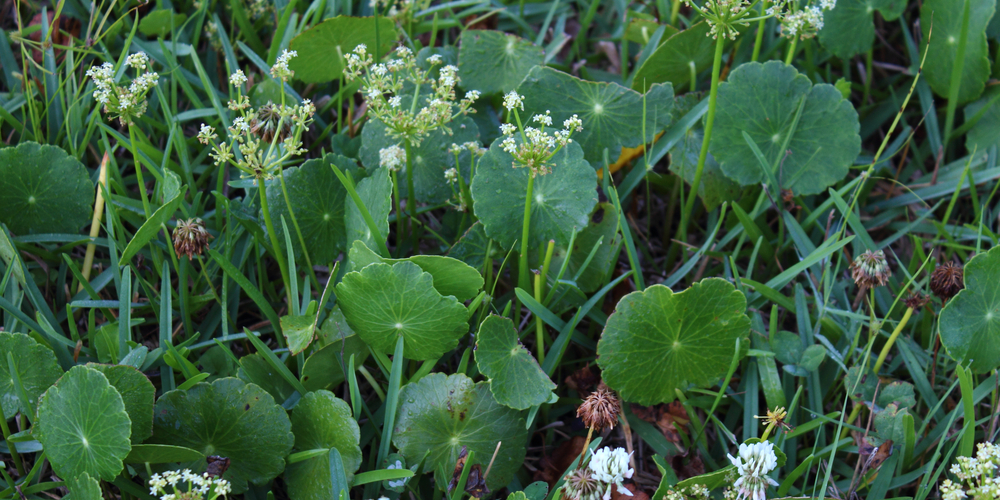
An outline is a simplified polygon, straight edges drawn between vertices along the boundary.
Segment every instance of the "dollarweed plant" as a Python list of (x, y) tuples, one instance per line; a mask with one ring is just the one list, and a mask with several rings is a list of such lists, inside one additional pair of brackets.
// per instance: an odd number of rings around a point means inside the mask
[(119, 2), (57, 1), (0, 3), (0, 474), (0, 498), (388, 500), (486, 499), (533, 500), (1000, 499), (1000, 14), (995, 0), (372, 0), (266, 0)]

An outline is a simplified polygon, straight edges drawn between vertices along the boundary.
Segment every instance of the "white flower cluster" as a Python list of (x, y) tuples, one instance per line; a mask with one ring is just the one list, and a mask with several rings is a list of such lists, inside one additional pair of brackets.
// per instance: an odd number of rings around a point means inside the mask
[(207, 472), (199, 476), (187, 468), (180, 471), (167, 471), (162, 474), (153, 474), (149, 481), (150, 495), (156, 496), (161, 500), (213, 500), (220, 497), (226, 497), (231, 491), (231, 485), (227, 480), (210, 476)]
[(804, 5), (800, 6), (794, 1), (780, 2), (776, 3), (767, 10), (768, 15), (776, 17), (780, 24), (780, 34), (788, 38), (796, 38), (805, 39), (814, 37), (824, 27), (824, 12), (836, 8), (836, 0), (820, 0), (818, 5)]
[(677, 490), (669, 489), (664, 497), (664, 500), (694, 500), (694, 499), (709, 500), (710, 492), (706, 486), (702, 484), (695, 484)]
[(387, 168), (391, 171), (396, 172), (401, 171), (405, 163), (405, 150), (397, 145), (393, 145), (386, 148), (382, 148), (379, 152), (380, 160), (380, 166)]
[[(309, 127), (316, 112), (315, 105), (307, 99), (296, 105), (268, 103), (253, 110), (248, 97), (242, 93), (242, 85), (248, 80), (242, 70), (238, 70), (228, 77), (230, 84), (236, 89), (236, 97), (228, 102), (228, 109), (239, 113), (227, 128), (228, 142), (216, 143), (217, 136), (213, 127), (202, 123), (197, 137), (200, 143), (213, 147), (211, 155), (217, 165), (228, 163), (236, 166), (246, 174), (255, 178), (269, 178), (289, 157), (303, 154), (305, 150), (300, 138)], [(285, 75), (288, 60), (295, 56), (294, 52), (285, 51), (272, 68), (272, 74), (278, 68), (277, 78), (290, 77), (290, 73)], [(240, 152), (239, 159), (234, 153), (234, 149)]]
[(602, 484), (602, 489), (606, 489), (602, 500), (610, 500), (612, 487), (617, 486), (617, 493), (633, 497), (633, 493), (624, 486), (623, 480), (631, 478), (635, 470), (629, 467), (630, 454), (620, 447), (613, 450), (609, 447), (604, 447), (596, 452), (592, 452), (592, 457), (588, 465), (592, 478)]
[[(563, 128), (550, 134), (546, 129), (553, 121), (549, 109), (543, 114), (537, 114), (532, 118), (532, 122), (541, 124), (541, 128), (525, 127), (520, 135), (520, 142), (517, 137), (518, 127), (510, 123), (500, 124), (501, 133), (505, 136), (500, 145), (503, 150), (515, 157), (514, 167), (523, 166), (530, 168), (533, 175), (546, 174), (552, 170), (549, 162), (558, 150), (572, 142), (571, 135), (583, 129), (582, 122), (576, 114), (563, 121)], [(505, 106), (514, 115), (516, 120), (521, 123), (516, 111), (523, 106), (523, 97), (514, 92), (510, 92), (504, 98)]]
[(958, 457), (949, 471), (957, 478), (959, 482), (954, 482), (949, 479), (942, 482), (940, 489), (943, 500), (958, 500), (967, 498), (984, 499), (995, 499), (1000, 498), (1000, 446), (990, 443), (979, 443), (977, 447), (976, 457)]
[(708, 35), (715, 39), (720, 35), (735, 40), (738, 33), (737, 27), (747, 25), (755, 19), (748, 18), (752, 8), (759, 0), (706, 0), (700, 5), (696, 4), (694, 0), (684, 0), (687, 5), (703, 16), (710, 27)]
[(100, 66), (91, 67), (85, 75), (93, 80), (96, 88), (93, 94), (94, 99), (103, 106), (105, 113), (112, 115), (112, 119), (118, 118), (122, 125), (130, 125), (145, 113), (147, 106), (147, 93), (157, 84), (159, 76), (156, 72), (148, 71), (149, 59), (143, 51), (127, 56), (126, 65), (136, 70), (136, 76), (128, 86), (120, 85), (114, 81), (114, 66), (110, 63), (104, 63)]
[(292, 58), (297, 57), (297, 51), (284, 49), (270, 70), (272, 76), (285, 82), (289, 81), (294, 76), (294, 72), (288, 68), (288, 64)]
[[(439, 55), (432, 55), (426, 59), (430, 69), (425, 70), (419, 67), (415, 56), (409, 48), (400, 45), (394, 52), (394, 57), (384, 63), (376, 63), (365, 45), (361, 44), (356, 47), (352, 53), (346, 55), (348, 80), (360, 79), (362, 83), (361, 91), (369, 107), (369, 112), (386, 125), (388, 134), (392, 139), (408, 141), (415, 147), (434, 130), (441, 129), (450, 134), (449, 122), (458, 116), (474, 112), (471, 106), (480, 96), (479, 91), (469, 90), (461, 101), (456, 98), (455, 88), (460, 82), (457, 72), (458, 68), (452, 65), (441, 67), (436, 78), (430, 73), (443, 62)], [(404, 96), (410, 96), (409, 106), (404, 106)], [(422, 94), (424, 105), (417, 109)]]
[(777, 458), (770, 440), (751, 444), (744, 443), (739, 446), (738, 457), (728, 455), (729, 460), (736, 466), (739, 476), (733, 486), (738, 492), (737, 499), (765, 500), (765, 492), (768, 486), (777, 486), (778, 482), (766, 475), (777, 466)]

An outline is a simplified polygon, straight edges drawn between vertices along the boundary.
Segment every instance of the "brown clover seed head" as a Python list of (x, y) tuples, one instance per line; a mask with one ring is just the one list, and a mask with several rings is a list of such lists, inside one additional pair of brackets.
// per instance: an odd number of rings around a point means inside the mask
[(910, 309), (917, 311), (929, 302), (929, 297), (920, 293), (914, 292), (909, 294), (907, 298), (904, 300), (904, 304)]
[(618, 420), (618, 416), (621, 410), (621, 403), (617, 395), (606, 386), (602, 382), (595, 391), (588, 395), (579, 407), (577, 411), (577, 416), (581, 418), (586, 426), (598, 430), (602, 430), (606, 428), (613, 428)]
[(186, 220), (178, 220), (177, 225), (173, 233), (173, 241), (175, 250), (178, 256), (184, 255), (190, 260), (196, 255), (200, 256), (208, 245), (208, 240), (213, 237), (205, 229), (203, 221), (199, 218), (193, 218)]
[(873, 251), (869, 250), (856, 257), (850, 266), (852, 277), (858, 286), (864, 286), (870, 288), (885, 285), (892, 274), (890, 267), (882, 250)]
[(934, 294), (944, 302), (955, 296), (958, 292), (964, 288), (964, 274), (963, 267), (957, 263), (950, 261), (939, 266), (933, 271), (930, 281), (930, 289)]
[[(268, 103), (260, 107), (250, 122), (250, 127), (251, 133), (255, 134), (265, 143), (271, 143), (276, 134), (279, 142), (283, 141), (291, 134), (291, 127), (289, 118), (282, 122), (278, 106), (269, 100)], [(281, 123), (280, 130), (277, 126)]]
[(562, 488), (563, 490), (562, 497), (571, 500), (597, 500), (601, 498), (601, 485), (597, 480), (593, 478), (590, 469), (585, 467), (583, 468), (576, 468), (569, 474), (565, 478), (565, 482)]

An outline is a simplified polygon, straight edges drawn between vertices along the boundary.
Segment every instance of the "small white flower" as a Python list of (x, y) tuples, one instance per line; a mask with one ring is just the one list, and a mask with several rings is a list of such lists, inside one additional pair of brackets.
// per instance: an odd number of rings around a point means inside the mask
[(245, 75), (242, 70), (238, 70), (232, 74), (229, 78), (229, 83), (234, 86), (240, 86), (247, 82), (247, 79)]
[(433, 54), (426, 59), (427, 62), (432, 65), (440, 64), (442, 61), (442, 57), (438, 54)]
[(456, 168), (451, 168), (446, 170), (444, 174), (445, 178), (448, 183), (452, 183), (456, 182), (458, 178), (458, 174)]
[(148, 56), (143, 52), (137, 52), (137, 53), (129, 55), (126, 60), (126, 64), (131, 67), (135, 69), (145, 69), (149, 61)]
[(244, 133), (249, 132), (250, 128), (244, 117), (238, 117), (234, 119), (234, 120), (231, 128), (238, 133)]
[(391, 171), (399, 171), (404, 164), (405, 160), (405, 150), (397, 145), (394, 145), (387, 148), (384, 148), (379, 151), (380, 161), (380, 165), (387, 168)]
[(474, 102), (480, 98), (481, 94), (481, 92), (477, 90), (471, 90), (467, 92), (466, 91), (465, 98), (471, 102)]
[(774, 452), (772, 443), (767, 441), (750, 444), (743, 443), (739, 447), (738, 457), (727, 455), (732, 464), (736, 466), (740, 477), (735, 481), (734, 486), (739, 492), (738, 499), (759, 500), (765, 500), (765, 492), (768, 486), (779, 486), (775, 480), (767, 476), (777, 465), (777, 458)]
[(523, 110), (523, 96), (519, 95), (516, 91), (512, 91), (505, 95), (503, 99), (504, 103), (504, 107), (509, 110), (516, 108)]
[(613, 450), (605, 446), (596, 452), (592, 452), (592, 457), (588, 467), (592, 472), (592, 477), (598, 481), (607, 484), (607, 488), (602, 498), (606, 500), (610, 500), (612, 486), (617, 486), (618, 493), (628, 496), (633, 496), (633, 492), (624, 487), (623, 480), (632, 477), (635, 470), (629, 467), (630, 454), (620, 447)]
[(563, 122), (563, 127), (571, 133), (576, 132), (583, 130), (582, 124), (581, 120), (576, 113)]
[(398, 108), (401, 104), (401, 97), (399, 96), (394, 96), (388, 99), (388, 101), (389, 105), (394, 108)]
[(353, 52), (359, 56), (363, 56), (366, 55), (367, 46), (364, 44), (360, 44), (355, 47), (355, 48)]
[(546, 126), (550, 126), (552, 123), (552, 119), (550, 115), (550, 111), (547, 109), (545, 115), (537, 114), (533, 117), (533, 121), (540, 123)]
[(198, 140), (203, 144), (208, 144), (218, 136), (215, 133), (215, 129), (212, 127), (202, 123), (199, 132), (197, 136)]
[(397, 54), (401, 57), (406, 58), (412, 56), (412, 51), (408, 48), (404, 46), (401, 46), (396, 49)]
[(274, 65), (272, 66), (270, 71), (273, 77), (287, 81), (292, 78), (295, 72), (288, 68), (288, 64), (291, 59), (297, 56), (297, 51), (284, 49), (281, 55), (277, 59)]
[(513, 134), (516, 130), (516, 128), (513, 124), (505, 123), (500, 125), (500, 129), (503, 134), (508, 136)]
[(517, 150), (516, 142), (514, 138), (509, 136), (503, 140), (501, 144), (501, 148), (506, 152), (513, 155)]

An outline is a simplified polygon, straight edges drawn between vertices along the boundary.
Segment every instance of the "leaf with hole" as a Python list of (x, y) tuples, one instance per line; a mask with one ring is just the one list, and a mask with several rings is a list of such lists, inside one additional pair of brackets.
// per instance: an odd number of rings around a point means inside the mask
[[(583, 150), (574, 142), (561, 149), (551, 160), (551, 173), (535, 177), (531, 205), (529, 248), (536, 248), (553, 238), (557, 243), (568, 242), (574, 226), (581, 229), (588, 225), (590, 215), (597, 202), (596, 184), (597, 180), (595, 171), (583, 156)], [(497, 139), (481, 159), (471, 186), (475, 214), (483, 224), (487, 236), (497, 241), (504, 248), (510, 248), (521, 236), (529, 169), (522, 167), (512, 168), (514, 158), (500, 147), (501, 139)]]
[(128, 454), (131, 448), (129, 437), (131, 424), (121, 396), (101, 372), (84, 366), (74, 366), (41, 396), (33, 434), (42, 445), (55, 473), (61, 477), (77, 477), (84, 473), (106, 481), (112, 481), (123, 469), (123, 460)]
[(964, 272), (965, 288), (946, 303), (938, 318), (941, 342), (952, 359), (970, 368), (973, 373), (984, 374), (1000, 367), (1000, 288), (995, 284), (1000, 283), (1000, 247), (995, 247), (988, 251), (975, 256), (965, 265)]
[(486, 383), (475, 383), (463, 374), (446, 375), (442, 373), (434, 373), (424, 377), (417, 382), (404, 386), (399, 395), (400, 404), (392, 437), (393, 443), (409, 463), (416, 463), (426, 455), (425, 470), (433, 471), (438, 488), (443, 490), (451, 477), (463, 446), (475, 453), (476, 461), (486, 464), (493, 455), (498, 443), (502, 443), (487, 480), (487, 486), (494, 491), (508, 484), (522, 464), (526, 455), (525, 444), (528, 436), (524, 421), (519, 412), (496, 402)]
[(743, 185), (760, 184), (768, 179), (761, 164), (743, 133), (748, 134), (762, 154), (771, 173), (783, 189), (789, 189), (795, 194), (817, 194), (844, 178), (860, 150), (861, 143), (857, 111), (834, 86), (827, 84), (814, 85), (794, 68), (779, 61), (763, 63), (745, 63), (734, 70), (727, 81), (719, 86), (716, 123), (710, 145), (710, 151), (726, 175)]
[(696, 283), (686, 290), (676, 293), (662, 285), (654, 285), (641, 292), (630, 293), (621, 300), (608, 320), (598, 345), (598, 362), (606, 384), (619, 392), (623, 400), (646, 405), (673, 401), (676, 397), (675, 390), (685, 390), (688, 386), (705, 387), (718, 382), (725, 376), (734, 354), (737, 339), (741, 340), (739, 358), (747, 353), (750, 319), (745, 315), (746, 297), (725, 279), (709, 278)]
[(581, 146), (587, 160), (596, 166), (603, 163), (603, 151), (607, 147), (609, 161), (614, 161), (620, 154), (623, 147), (636, 147), (651, 141), (656, 134), (664, 130), (672, 122), (673, 88), (669, 83), (652, 85), (645, 95), (615, 83), (594, 82), (586, 81), (548, 67), (537, 66), (530, 71), (518, 88), (518, 93), (524, 95), (524, 111), (519, 113), (526, 127), (534, 114), (544, 114), (547, 110), (551, 111), (553, 127), (562, 128), (562, 122), (575, 114), (582, 120), (583, 130), (573, 135), (573, 141)]
[(521, 410), (542, 404), (548, 400), (556, 386), (542, 369), (533, 355), (521, 344), (513, 323), (510, 319), (494, 315), (490, 315), (483, 321), (476, 336), (475, 358), (480, 371), (490, 379), (489, 387), (496, 401), (505, 406)]
[(346, 274), (336, 290), (339, 304), (351, 328), (372, 348), (387, 353), (393, 353), (398, 336), (404, 337), (404, 354), (407, 359), (423, 360), (436, 359), (457, 346), (459, 338), (468, 331), (467, 309), (452, 296), (443, 296), (433, 287), (433, 277), (411, 262), (404, 261), (392, 264), (376, 263), (357, 271)]
[[(159, 398), (155, 406), (153, 443), (178, 445), (201, 451), (206, 456), (217, 455), (229, 458), (231, 463), (225, 477), (231, 482), (234, 494), (244, 493), (248, 488), (248, 481), (258, 485), (264, 484), (276, 477), (284, 470), (286, 457), (293, 445), (294, 440), (289, 419), (284, 409), (277, 405), (271, 395), (259, 387), (234, 378), (223, 378), (210, 383), (199, 383), (187, 390), (176, 390), (168, 392)], [(189, 468), (198, 473), (205, 472), (207, 464), (204, 460), (181, 463), (183, 468)]]
[(77, 233), (82, 226), (90, 222), (95, 193), (94, 187), (83, 164), (58, 147), (30, 142), (23, 142), (14, 147), (0, 148), (0, 207), (0, 222), (5, 223), (11, 232), (18, 235), (37, 233)]

